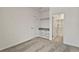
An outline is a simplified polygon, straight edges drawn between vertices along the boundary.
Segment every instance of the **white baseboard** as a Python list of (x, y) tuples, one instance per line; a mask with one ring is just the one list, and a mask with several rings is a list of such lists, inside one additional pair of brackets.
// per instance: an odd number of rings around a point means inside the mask
[(49, 37), (43, 36), (38, 36), (44, 38), (49, 39)]
[[(3, 50), (10, 47), (15, 46), (24, 42), (27, 41), (31, 40), (33, 38), (38, 37), (38, 35), (28, 38), (25, 39), (25, 40), (12, 44), (2, 48), (0, 48), (0, 50)], [(26, 41), (26, 39), (27, 39), (27, 40)]]
[(66, 42), (63, 43), (66, 44), (77, 47), (79, 47), (79, 44), (72, 43)]

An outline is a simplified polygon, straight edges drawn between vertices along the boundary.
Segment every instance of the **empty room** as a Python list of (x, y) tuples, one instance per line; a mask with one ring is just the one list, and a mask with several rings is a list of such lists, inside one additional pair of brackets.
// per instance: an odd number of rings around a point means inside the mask
[(0, 7), (0, 52), (79, 52), (79, 25), (78, 27), (79, 23), (78, 23), (79, 21), (79, 8), (77, 7)]

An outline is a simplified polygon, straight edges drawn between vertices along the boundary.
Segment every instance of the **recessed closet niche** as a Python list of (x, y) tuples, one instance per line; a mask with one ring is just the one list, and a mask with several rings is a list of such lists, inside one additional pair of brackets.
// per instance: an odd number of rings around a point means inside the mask
[(49, 26), (50, 28), (49, 23), (49, 8), (46, 7), (42, 8), (44, 7), (40, 8), (40, 24), (39, 31), (40, 37), (46, 38), (49, 39)]

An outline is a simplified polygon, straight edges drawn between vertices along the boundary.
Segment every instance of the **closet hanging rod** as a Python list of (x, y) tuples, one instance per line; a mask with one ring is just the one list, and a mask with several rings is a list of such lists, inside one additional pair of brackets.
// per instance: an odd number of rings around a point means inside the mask
[(44, 30), (49, 31), (49, 28), (39, 28), (39, 30)]

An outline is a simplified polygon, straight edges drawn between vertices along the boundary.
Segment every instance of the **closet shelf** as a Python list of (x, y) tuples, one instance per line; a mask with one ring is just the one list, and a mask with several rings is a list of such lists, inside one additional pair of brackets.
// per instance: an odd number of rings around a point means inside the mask
[(49, 17), (44, 17), (46, 18), (40, 18), (40, 20), (49, 20)]

